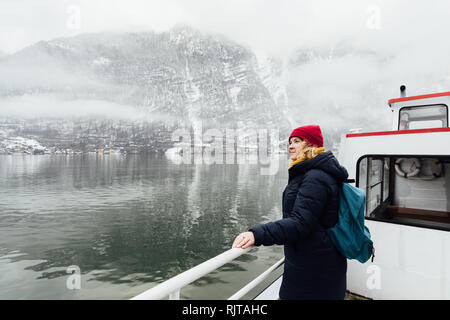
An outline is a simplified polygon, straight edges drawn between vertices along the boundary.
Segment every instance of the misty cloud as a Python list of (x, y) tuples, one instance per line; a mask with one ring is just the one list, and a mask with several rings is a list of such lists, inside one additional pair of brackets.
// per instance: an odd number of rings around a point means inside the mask
[(7, 98), (1, 100), (0, 117), (29, 118), (31, 119), (36, 118), (94, 118), (116, 120), (141, 121), (149, 121), (147, 122), (158, 121), (168, 122), (178, 120), (175, 117), (153, 112), (147, 112), (144, 110), (140, 110), (133, 106), (121, 105), (116, 103), (99, 100), (63, 100), (55, 96), (49, 95), (42, 95), (38, 96), (30, 95), (23, 95), (23, 96)]
[[(324, 46), (332, 46), (343, 41), (349, 41), (357, 49), (371, 49), (379, 52), (396, 53), (405, 49), (439, 44), (450, 28), (448, 17), (450, 4), (444, 0), (436, 0), (431, 3), (419, 0), (349, 0), (345, 1), (281, 0), (262, 1), (256, 0), (241, 1), (237, 0), (155, 0), (151, 1), (139, 0), (62, 0), (42, 0), (38, 2), (27, 0), (14, 0), (0, 3), (0, 50), (10, 53), (41, 40), (48, 40), (62, 36), (72, 36), (78, 33), (112, 31), (166, 31), (180, 23), (187, 24), (207, 32), (223, 34), (232, 39), (251, 46), (254, 51), (280, 56), (285, 56), (297, 48)], [(79, 29), (70, 29), (71, 7), (79, 8)]]

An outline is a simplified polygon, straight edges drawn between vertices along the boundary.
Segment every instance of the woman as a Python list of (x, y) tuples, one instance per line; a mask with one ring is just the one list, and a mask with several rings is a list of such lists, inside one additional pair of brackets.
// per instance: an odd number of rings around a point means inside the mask
[(283, 193), (282, 203), (283, 219), (257, 226), (237, 236), (233, 244), (234, 248), (246, 248), (252, 245), (284, 245), (285, 258), (283, 279), (279, 295), (281, 299), (344, 299), (346, 290), (346, 278), (347, 262), (345, 257), (336, 249), (325, 230), (334, 226), (338, 222), (339, 190), (342, 182), (348, 178), (347, 170), (340, 165), (332, 153), (323, 149), (323, 137), (319, 126), (315, 125), (297, 127), (289, 136), (289, 151), (291, 159), (288, 184)]

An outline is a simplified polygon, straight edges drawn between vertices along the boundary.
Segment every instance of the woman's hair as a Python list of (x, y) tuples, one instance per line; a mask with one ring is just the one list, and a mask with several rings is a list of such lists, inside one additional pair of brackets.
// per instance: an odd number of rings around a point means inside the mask
[(299, 139), (300, 141), (300, 146), (301, 146), (297, 151), (297, 159), (302, 159), (305, 161), (313, 158), (319, 154), (320, 153), (319, 148), (320, 147), (315, 147), (306, 141)]

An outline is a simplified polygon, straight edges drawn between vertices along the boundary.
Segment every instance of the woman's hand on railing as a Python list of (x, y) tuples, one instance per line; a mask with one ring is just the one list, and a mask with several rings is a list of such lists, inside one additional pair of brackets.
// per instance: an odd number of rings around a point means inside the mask
[(253, 232), (245, 232), (240, 234), (235, 238), (235, 239), (233, 243), (232, 248), (240, 248), (245, 249), (249, 247), (255, 243), (255, 240)]

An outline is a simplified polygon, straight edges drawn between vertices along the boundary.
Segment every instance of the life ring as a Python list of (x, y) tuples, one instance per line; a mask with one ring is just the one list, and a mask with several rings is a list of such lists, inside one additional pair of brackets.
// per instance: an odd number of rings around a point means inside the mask
[(417, 158), (408, 158), (410, 159), (414, 162), (416, 163), (416, 168), (411, 172), (404, 172), (400, 167), (400, 165), (402, 161), (408, 159), (406, 158), (400, 158), (395, 161), (395, 169), (397, 174), (405, 178), (409, 178), (418, 175), (421, 169), (421, 163), (419, 159)]
[[(438, 178), (442, 176), (443, 172), (443, 167), (442, 162), (438, 159), (427, 159), (423, 161), (428, 161), (429, 163), (429, 165), (427, 167), (424, 163), (424, 168), (428, 167), (432, 168), (430, 170), (431, 175), (423, 175), (427, 170), (422, 170), (422, 172), (423, 178), (429, 179), (430, 180)], [(434, 163), (435, 167), (438, 170), (433, 170), (432, 164), (433, 165)]]

